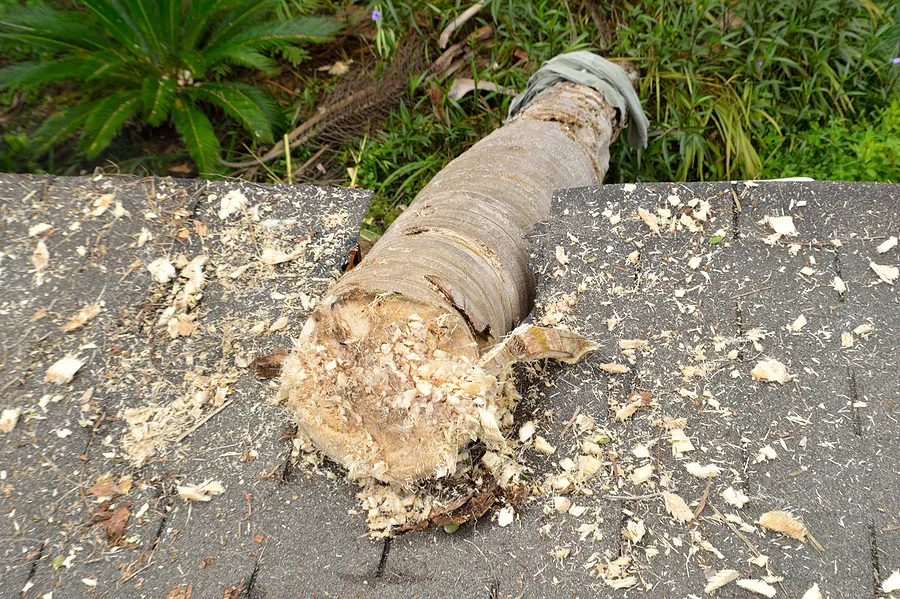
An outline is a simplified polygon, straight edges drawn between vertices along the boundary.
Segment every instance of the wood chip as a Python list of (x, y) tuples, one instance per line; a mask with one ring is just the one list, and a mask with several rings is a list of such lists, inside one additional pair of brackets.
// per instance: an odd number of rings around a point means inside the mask
[(626, 374), (631, 371), (628, 366), (620, 364), (614, 363), (601, 363), (599, 366), (600, 369), (606, 372), (613, 374)]
[(807, 529), (803, 522), (798, 518), (787, 512), (779, 510), (763, 513), (757, 522), (762, 526), (767, 529), (784, 534), (790, 537), (801, 541), (805, 541), (808, 533)]
[(714, 593), (714, 591), (739, 578), (740, 574), (737, 570), (724, 569), (718, 571), (707, 580), (707, 584), (703, 590), (708, 594)]
[(0, 433), (6, 434), (12, 431), (15, 427), (18, 421), (20, 414), (20, 409), (16, 408), (8, 408), (10, 409), (5, 409), (0, 412)]
[(801, 599), (823, 599), (823, 596), (819, 588), (818, 584), (813, 584), (804, 594)]
[(877, 253), (883, 254), (887, 252), (898, 245), (898, 238), (895, 236), (891, 236), (876, 248)]
[(260, 261), (271, 266), (294, 260), (301, 256), (305, 250), (305, 245), (304, 245), (290, 253), (285, 252), (279, 249), (270, 247), (263, 250), (260, 256)]
[(871, 323), (865, 323), (860, 325), (853, 329), (853, 333), (854, 333), (863, 337), (866, 337), (873, 332), (874, 332), (875, 328)]
[(881, 265), (874, 262), (870, 262), (870, 267), (878, 276), (881, 280), (893, 286), (895, 280), (900, 276), (900, 271), (897, 267), (886, 265)]
[(832, 283), (832, 286), (839, 295), (843, 295), (847, 292), (847, 287), (844, 281), (839, 276), (835, 276)]
[(774, 232), (786, 236), (797, 236), (798, 232), (794, 224), (791, 216), (786, 216), (774, 217), (766, 216), (765, 221), (771, 228)]
[(676, 494), (671, 492), (665, 491), (663, 494), (666, 511), (677, 521), (682, 524), (693, 520), (693, 513), (689, 508), (683, 498)]
[(31, 226), (28, 231), (28, 237), (34, 237), (42, 234), (53, 229), (52, 225), (45, 223), (38, 223), (38, 224)]
[(545, 438), (541, 436), (537, 436), (535, 440), (535, 449), (547, 455), (551, 455), (556, 452), (556, 448), (548, 442)]
[(841, 333), (841, 346), (844, 348), (849, 348), (853, 347), (854, 343), (854, 338), (852, 333), (846, 331)]
[(767, 461), (774, 460), (778, 457), (777, 453), (771, 445), (766, 445), (760, 449), (755, 458), (755, 463), (761, 463)]
[(67, 355), (52, 365), (47, 371), (44, 378), (45, 382), (53, 383), (61, 385), (69, 383), (77, 372), (85, 363), (72, 355)]
[(721, 493), (722, 498), (729, 504), (740, 509), (750, 501), (749, 497), (741, 491), (730, 486)]
[(692, 475), (699, 478), (713, 478), (717, 476), (722, 472), (721, 468), (713, 464), (702, 465), (697, 462), (686, 463), (685, 466), (686, 470)]
[(200, 485), (182, 485), (177, 486), (177, 490), (180, 496), (186, 500), (206, 502), (210, 501), (213, 496), (222, 494), (226, 491), (221, 483), (217, 481), (206, 481)]
[(529, 441), (533, 436), (536, 430), (536, 424), (532, 421), (527, 421), (523, 423), (519, 430), (518, 435), (520, 442), (525, 443)]
[(742, 579), (735, 582), (738, 586), (744, 589), (769, 598), (774, 597), (776, 593), (776, 589), (764, 581), (753, 579)]
[(630, 479), (634, 485), (638, 485), (647, 481), (651, 478), (654, 471), (654, 468), (652, 464), (648, 464), (635, 469), (629, 476)]
[(147, 268), (153, 279), (159, 283), (165, 284), (172, 280), (175, 276), (176, 272), (175, 268), (171, 261), (167, 258), (161, 257), (147, 265)]
[(750, 373), (754, 379), (765, 382), (775, 382), (783, 384), (790, 380), (791, 376), (788, 373), (785, 365), (777, 360), (770, 358), (757, 363)]
[(241, 210), (247, 205), (248, 200), (244, 194), (238, 190), (231, 190), (220, 201), (220, 208), (218, 212), (218, 216), (221, 220), (225, 220), (232, 215)]
[(282, 316), (274, 322), (272, 324), (268, 329), (268, 333), (272, 333), (280, 331), (288, 328), (289, 322), (289, 318), (286, 316)]
[(660, 222), (658, 217), (643, 208), (638, 208), (638, 214), (641, 219), (650, 229), (653, 233), (659, 235), (660, 233)]
[(789, 331), (797, 333), (801, 331), (808, 323), (808, 322), (805, 316), (801, 314), (794, 320), (792, 324), (788, 325)]
[(49, 251), (43, 240), (39, 240), (32, 255), (31, 262), (36, 271), (40, 271), (47, 267), (49, 263)]
[(98, 304), (92, 304), (83, 308), (65, 324), (61, 328), (62, 331), (69, 332), (77, 330), (83, 327), (88, 322), (97, 316), (101, 310), (101, 306)]
[(624, 339), (619, 341), (619, 347), (620, 351), (635, 350), (641, 349), (645, 349), (648, 345), (646, 340), (636, 339)]
[(891, 593), (895, 591), (900, 590), (900, 570), (894, 570), (892, 574), (886, 579), (882, 582), (881, 587), (883, 592), (887, 593)]

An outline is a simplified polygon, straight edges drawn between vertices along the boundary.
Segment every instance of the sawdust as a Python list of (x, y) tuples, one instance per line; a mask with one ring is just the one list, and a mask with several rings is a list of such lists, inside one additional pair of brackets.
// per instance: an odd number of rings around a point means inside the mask
[(371, 326), (364, 337), (335, 343), (333, 333), (302, 340), (299, 347), (286, 359), (282, 370), (282, 395), (302, 429), (325, 454), (346, 466), (351, 477), (371, 477), (388, 482), (403, 482), (426, 476), (444, 477), (456, 471), (457, 454), (462, 446), (479, 438), (496, 445), (505, 442), (501, 429), (511, 427), (515, 396), (511, 384), (478, 368), (472, 351), (463, 354), (452, 350), (458, 336), (448, 315), (427, 320), (415, 312), (399, 320), (389, 309), (386, 318), (376, 314), (373, 302)]

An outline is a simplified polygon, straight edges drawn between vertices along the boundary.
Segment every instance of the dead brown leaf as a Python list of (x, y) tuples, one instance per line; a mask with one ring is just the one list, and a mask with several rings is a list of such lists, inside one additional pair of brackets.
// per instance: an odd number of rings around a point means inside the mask
[(95, 525), (99, 526), (106, 537), (109, 547), (119, 546), (125, 533), (126, 526), (130, 515), (129, 509), (130, 502), (124, 506), (115, 510), (110, 510), (108, 501), (105, 501), (91, 512), (95, 519)]
[(239, 599), (246, 589), (246, 580), (242, 579), (236, 586), (230, 586), (226, 587), (223, 595), (223, 599)]
[(115, 479), (112, 475), (107, 474), (100, 476), (95, 484), (90, 488), (88, 492), (98, 498), (112, 498), (112, 497), (124, 494), (124, 492), (117, 483)]
[(165, 599), (189, 599), (192, 594), (192, 585), (180, 585), (171, 589), (169, 593), (167, 594)]

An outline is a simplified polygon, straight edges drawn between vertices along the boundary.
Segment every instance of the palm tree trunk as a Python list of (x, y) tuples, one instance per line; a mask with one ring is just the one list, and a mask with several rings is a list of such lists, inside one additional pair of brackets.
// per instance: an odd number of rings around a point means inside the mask
[(351, 474), (401, 482), (454, 472), (458, 449), (477, 437), (494, 444), (503, 441), (500, 429), (510, 424), (514, 398), (504, 377), (479, 362), (480, 355), (525, 319), (533, 304), (535, 281), (529, 269), (525, 236), (537, 222), (548, 219), (552, 192), (558, 189), (600, 184), (607, 170), (610, 144), (618, 137), (623, 120), (596, 89), (564, 81), (540, 93), (506, 125), (493, 132), (444, 168), (422, 191), (371, 250), (360, 265), (337, 281), (305, 326), (300, 347), (284, 363), (282, 392), (303, 430), (324, 453), (347, 466)]

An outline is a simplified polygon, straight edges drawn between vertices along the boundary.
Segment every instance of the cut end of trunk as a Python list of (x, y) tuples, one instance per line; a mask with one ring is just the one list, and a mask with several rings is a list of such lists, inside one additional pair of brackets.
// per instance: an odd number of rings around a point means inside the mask
[(511, 424), (515, 398), (513, 385), (479, 367), (477, 345), (466, 323), (457, 315), (398, 295), (376, 296), (361, 294), (328, 299), (319, 306), (305, 328), (299, 345), (284, 362), (281, 395), (293, 412), (301, 429), (323, 453), (347, 467), (352, 477), (372, 477), (385, 482), (408, 483), (421, 478), (445, 476), (454, 473), (459, 450), (475, 438), (502, 444), (501, 424)]

